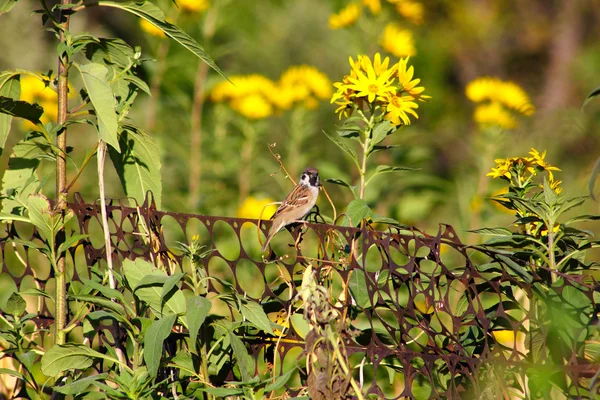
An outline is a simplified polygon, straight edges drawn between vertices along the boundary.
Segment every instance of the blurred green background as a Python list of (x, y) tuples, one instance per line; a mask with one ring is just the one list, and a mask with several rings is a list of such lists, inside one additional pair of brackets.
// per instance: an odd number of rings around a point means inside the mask
[[(484, 177), (494, 165), (493, 158), (526, 156), (531, 147), (547, 152), (546, 161), (563, 169), (558, 175), (568, 196), (586, 196), (588, 179), (600, 151), (600, 100), (591, 101), (582, 113), (581, 106), (588, 94), (600, 84), (600, 0), (407, 0), (354, 2), (361, 13), (357, 21), (339, 29), (331, 29), (329, 18), (352, 2), (312, 0), (286, 1), (179, 1), (179, 9), (169, 0), (156, 1), (170, 19), (196, 39), (228, 76), (259, 74), (275, 82), (291, 66), (310, 65), (324, 73), (333, 84), (349, 73), (348, 57), (379, 52), (397, 62), (400, 55), (411, 55), (410, 61), (432, 101), (419, 107), (419, 119), (386, 139), (398, 147), (379, 156), (377, 163), (416, 168), (420, 171), (386, 174), (376, 178), (366, 197), (376, 212), (435, 234), (438, 223), (450, 223), (463, 233), (462, 241), (481, 240), (463, 232), (480, 226), (511, 226), (512, 216), (499, 210), (487, 197), (503, 187), (501, 182)], [(156, 139), (162, 152), (163, 210), (218, 215), (256, 217), (265, 201), (280, 201), (293, 187), (279, 167), (266, 146), (272, 144), (295, 180), (306, 165), (319, 168), (322, 178), (356, 179), (357, 173), (349, 160), (321, 131), (334, 132), (339, 121), (328, 99), (306, 106), (299, 103), (287, 110), (274, 111), (265, 118), (248, 120), (222, 103), (211, 102), (210, 91), (225, 80), (188, 52), (168, 39), (145, 32), (135, 17), (114, 10), (97, 7), (76, 14), (72, 20), (72, 32), (88, 31), (103, 37), (120, 37), (131, 45), (139, 45), (147, 59), (139, 73), (149, 84), (155, 96), (141, 94), (130, 117)], [(31, 11), (40, 5), (36, 0), (20, 0), (13, 10), (0, 18), (0, 69), (25, 68), (44, 72), (56, 69), (56, 41)], [(474, 104), (465, 97), (465, 87), (471, 80), (488, 75), (518, 83), (528, 94), (537, 111), (529, 117), (519, 117), (516, 129), (491, 134), (473, 121)], [(96, 134), (88, 125), (69, 128), (69, 145), (74, 147), (73, 158), (78, 165), (96, 142)], [(90, 164), (71, 192), (80, 191), (88, 202), (99, 198), (95, 162)], [(340, 213), (352, 198), (347, 189), (330, 184), (326, 187)], [(0, 167), (6, 169), (11, 147), (26, 134), (26, 127), (15, 121)], [(404, 33), (404, 39), (396, 38), (399, 49), (383, 48), (382, 36), (390, 22)], [(118, 198), (125, 196), (114, 169), (107, 167), (107, 197)], [(53, 164), (43, 166), (49, 178), (43, 192), (53, 197)], [(580, 213), (598, 214), (599, 204), (589, 201)], [(333, 214), (323, 195), (319, 202), (321, 213)], [(70, 164), (69, 178), (76, 173)]]

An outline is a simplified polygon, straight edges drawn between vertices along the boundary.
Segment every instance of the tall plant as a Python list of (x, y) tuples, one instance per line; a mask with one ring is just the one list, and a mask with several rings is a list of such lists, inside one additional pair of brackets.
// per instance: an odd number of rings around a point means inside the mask
[[(35, 226), (43, 244), (22, 240), (23, 245), (38, 249), (49, 259), (56, 282), (55, 294), (44, 294), (55, 299), (54, 342), (59, 345), (66, 343), (66, 334), (81, 317), (76, 315), (70, 320), (67, 309), (66, 251), (81, 239), (81, 235), (69, 236), (65, 231), (65, 225), (72, 216), (67, 206), (68, 193), (95, 154), (98, 158), (98, 176), (105, 234), (108, 269), (105, 273), (111, 289), (115, 289), (116, 283), (111, 264), (111, 254), (107, 219), (105, 211), (103, 176), (105, 156), (109, 154), (126, 194), (141, 203), (148, 190), (153, 191), (158, 207), (161, 200), (160, 158), (157, 145), (151, 136), (129, 119), (129, 113), (139, 92), (151, 93), (148, 86), (139, 76), (139, 67), (144, 60), (140, 48), (131, 46), (121, 39), (98, 37), (87, 32), (73, 32), (70, 28), (70, 20), (99, 7), (113, 8), (130, 13), (145, 21), (188, 50), (220, 74), (224, 75), (196, 40), (166, 20), (163, 12), (151, 1), (118, 1), (76, 2), (62, 0), (57, 4), (40, 0), (40, 8), (34, 12), (41, 16), (41, 24), (56, 36), (57, 73), (44, 74), (22, 69), (13, 69), (0, 72), (0, 154), (4, 150), (9, 134), (13, 134), (11, 124), (14, 117), (30, 121), (32, 127), (13, 147), (8, 169), (3, 176), (1, 197), (2, 221), (8, 222), (19, 221), (30, 223)], [(38, 104), (21, 99), (21, 76), (32, 77), (57, 94), (57, 120), (43, 123), (43, 115), (52, 113)], [(96, 137), (96, 144), (91, 149), (74, 149), (87, 153), (82, 164), (76, 167), (76, 172), (70, 173), (66, 167), (70, 160), (74, 164), (72, 155), (73, 149), (68, 146), (68, 129), (75, 124), (89, 125), (91, 134)], [(44, 195), (48, 190), (46, 179), (41, 179), (38, 173), (42, 163), (55, 162), (55, 200), (52, 205)], [(17, 0), (0, 2), (0, 15), (7, 13), (17, 4)], [(73, 87), (73, 74), (78, 75), (81, 87)], [(80, 94), (76, 104), (72, 104), (76, 93)]]

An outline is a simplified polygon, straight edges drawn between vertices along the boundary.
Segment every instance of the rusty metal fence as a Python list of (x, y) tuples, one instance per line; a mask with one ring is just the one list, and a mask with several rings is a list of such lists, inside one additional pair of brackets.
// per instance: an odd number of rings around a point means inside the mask
[[(332, 304), (349, 322), (344, 338), (346, 352), (353, 367), (352, 374), (367, 392), (379, 398), (509, 398), (515, 394), (506, 388), (519, 388), (518, 393), (529, 394), (523, 372), (542, 362), (560, 366), (567, 394), (574, 397), (593, 386), (597, 367), (585, 355), (585, 341), (573, 340), (571, 348), (560, 348), (561, 360), (538, 359), (531, 349), (550, 345), (553, 335), (559, 333), (578, 338), (587, 327), (580, 325), (542, 326), (535, 318), (536, 307), (531, 296), (546, 279), (544, 270), (531, 271), (531, 279), (524, 280), (497, 260), (493, 253), (463, 245), (452, 227), (443, 224), (434, 237), (415, 229), (392, 227), (382, 231), (309, 223), (278, 234), (272, 244), (273, 251), (266, 259), (260, 254), (256, 220), (175, 213), (158, 211), (150, 197), (142, 206), (134, 207), (123, 201), (113, 200), (107, 205), (113, 251), (111, 257), (118, 267), (123, 259), (140, 257), (170, 266), (173, 272), (185, 272), (189, 263), (177, 248), (177, 242), (189, 243), (193, 235), (211, 251), (202, 261), (208, 273), (231, 283), (240, 293), (260, 303), (272, 319), (288, 328), (276, 347), (272, 338), (248, 335), (243, 339), (257, 360), (277, 350), (280, 359), (303, 357), (306, 335), (294, 301), (305, 269), (310, 264), (327, 281)], [(19, 238), (39, 240), (35, 232), (18, 223), (8, 225), (0, 241), (2, 256), (1, 284), (31, 294), (36, 288), (47, 290), (54, 285), (50, 267), (32, 250), (19, 244)], [(74, 285), (94, 267), (105, 268), (106, 255), (101, 232), (100, 205), (85, 202), (78, 194), (69, 207), (76, 213), (79, 231), (90, 236), (69, 252), (68, 259), (70, 286)], [(559, 309), (558, 314), (567, 321), (583, 313), (589, 314), (589, 324), (597, 324), (600, 294), (599, 283), (579, 275), (562, 275), (564, 286), (546, 286), (549, 298)], [(25, 295), (29, 311), (38, 313), (37, 326), (46, 328), (52, 325), (52, 299)], [(573, 288), (592, 304), (583, 309), (572, 303)], [(224, 288), (212, 281), (208, 292), (217, 293)], [(264, 236), (271, 222), (265, 220), (259, 228)]]

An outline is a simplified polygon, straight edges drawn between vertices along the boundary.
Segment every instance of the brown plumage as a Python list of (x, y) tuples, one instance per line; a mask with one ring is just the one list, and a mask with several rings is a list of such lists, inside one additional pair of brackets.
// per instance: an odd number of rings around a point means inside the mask
[(268, 246), (272, 238), (280, 229), (305, 217), (315, 205), (318, 197), (320, 183), (319, 179), (318, 172), (315, 168), (307, 168), (303, 173), (298, 184), (288, 195), (281, 204), (272, 218), (273, 222), (261, 251), (264, 252)]

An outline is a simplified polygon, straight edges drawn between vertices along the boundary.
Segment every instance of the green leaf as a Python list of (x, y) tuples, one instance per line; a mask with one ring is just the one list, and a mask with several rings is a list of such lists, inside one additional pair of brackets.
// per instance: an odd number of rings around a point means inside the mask
[(154, 322), (146, 330), (144, 338), (144, 352), (143, 356), (147, 366), (149, 375), (154, 378), (157, 376), (159, 366), (162, 355), (163, 345), (164, 340), (170, 335), (172, 327), (176, 320), (177, 316), (175, 315), (169, 315)]
[(0, 0), (0, 16), (10, 11), (16, 4), (18, 0)]
[(368, 307), (370, 304), (370, 298), (364, 271), (359, 269), (355, 269), (350, 273), (352, 273), (349, 284), (349, 288), (352, 296), (355, 301), (357, 306), (364, 308)]
[(597, 96), (600, 95), (600, 87), (594, 89), (586, 98), (581, 108), (583, 112), (583, 110), (590, 101)]
[(102, 140), (111, 146), (119, 153), (120, 150), (117, 132), (118, 127), (116, 109), (116, 105), (113, 92), (107, 78), (108, 69), (103, 65), (96, 63), (91, 63), (80, 66), (79, 64), (73, 63), (80, 71), (85, 86), (97, 116), (98, 124), (98, 138)]
[(26, 303), (24, 299), (17, 293), (12, 293), (8, 299), (3, 309), (8, 314), (15, 316), (21, 316), (25, 312), (26, 308)]
[(121, 292), (115, 289), (113, 289), (98, 282), (86, 279), (82, 279), (82, 283), (84, 283), (84, 289), (88, 288), (93, 290), (97, 290), (100, 293), (105, 297), (109, 299), (117, 299), (124, 302), (124, 298)]
[(255, 302), (251, 301), (242, 302), (241, 306), (240, 311), (245, 318), (253, 325), (258, 328), (270, 334), (273, 334), (273, 331), (271, 327), (271, 322), (268, 318), (261, 305)]
[(533, 280), (532, 274), (523, 267), (515, 262), (511, 259), (507, 257), (502, 255), (497, 255), (498, 259), (502, 261), (505, 266), (506, 266), (513, 272), (527, 283), (531, 283)]
[(196, 351), (197, 336), (200, 328), (203, 324), (213, 304), (207, 298), (200, 296), (190, 298), (187, 302), (187, 309), (186, 316), (192, 347), (192, 351)]
[(168, 36), (198, 57), (214, 70), (222, 76), (227, 79), (225, 75), (209, 56), (207, 55), (202, 46), (186, 33), (176, 26), (166, 21), (164, 13), (155, 5), (150, 2), (143, 2), (143, 3), (131, 1), (125, 2), (99, 1), (97, 5), (118, 8), (131, 13), (139, 17), (144, 19), (157, 28), (163, 31)]
[(153, 193), (157, 208), (161, 209), (162, 190), (161, 169), (160, 152), (158, 146), (153, 138), (133, 125), (124, 125), (119, 140), (122, 150), (120, 154), (109, 148), (110, 157), (114, 165), (126, 195), (135, 199), (140, 205), (144, 202), (147, 192), (150, 191)]
[(356, 152), (349, 147), (347, 145), (336, 138), (332, 136), (325, 131), (322, 132), (335, 144), (341, 149), (345, 152), (350, 155), (355, 162), (356, 163), (358, 163), (357, 156)]
[(372, 131), (372, 144), (371, 148), (376, 145), (383, 141), (387, 136), (395, 130), (395, 126), (388, 120), (385, 120), (375, 126)]
[(43, 373), (48, 376), (53, 377), (58, 375), (67, 370), (74, 369), (86, 369), (90, 367), (96, 358), (107, 358), (106, 356), (94, 350), (87, 346), (78, 344), (67, 344), (65, 345), (55, 345), (48, 350), (41, 359), (41, 368)]
[(396, 166), (380, 165), (376, 168), (375, 174), (379, 174), (392, 172), (403, 171), (413, 171), (420, 170), (417, 168), (400, 167)]
[(350, 202), (345, 212), (352, 226), (358, 225), (362, 220), (366, 219), (372, 215), (371, 209), (365, 201), (361, 199), (355, 199)]
[(379, 151), (381, 151), (399, 147), (402, 147), (399, 145), (375, 145), (368, 151), (368, 155), (371, 155)]
[(480, 228), (482, 229), (469, 230), (468, 232), (484, 235), (497, 236), (511, 236), (513, 232), (506, 228), (498, 227), (496, 228)]
[(84, 239), (88, 237), (90, 235), (84, 234), (76, 234), (78, 235), (74, 235), (67, 237), (65, 241), (59, 246), (58, 250), (58, 254), (61, 254), (78, 243), (79, 243), (79, 241)]
[(254, 371), (254, 362), (252, 358), (248, 353), (246, 348), (243, 343), (233, 332), (229, 332), (229, 337), (232, 349), (242, 376), (242, 380), (245, 382), (250, 381)]
[[(13, 117), (19, 117), (30, 121), (35, 124), (40, 124), (40, 117), (43, 115), (44, 109), (37, 104), (32, 104), (25, 101), (16, 101), (8, 97), (0, 96), (0, 114), (6, 114)], [(6, 84), (2, 90), (8, 87)]]
[(101, 308), (106, 308), (111, 310), (121, 315), (126, 315), (124, 307), (120, 304), (109, 299), (102, 297), (90, 295), (76, 294), (78, 295), (69, 295), (69, 299), (70, 298), (74, 300), (81, 301), (97, 305)]
[(298, 367), (293, 367), (277, 378), (274, 382), (270, 384), (265, 387), (265, 392), (269, 392), (282, 388), (287, 382), (290, 378), (292, 374), (296, 371)]
[[(0, 89), (0, 98), (4, 97), (9, 98), (16, 100), (20, 98), (20, 83), (19, 76), (17, 75), (8, 80)], [(5, 144), (10, 131), (12, 119), (12, 115), (0, 113), (0, 156), (2, 155)]]
[(134, 59), (134, 49), (121, 39), (117, 38), (94, 38), (97, 40), (86, 43), (85, 54), (90, 61), (94, 63), (109, 65), (115, 65), (121, 69), (125, 69), (130, 66)]
[(5, 368), (0, 368), (0, 375), (7, 375), (15, 377), (21, 380), (25, 380), (24, 379), (23, 375), (16, 371), (11, 369)]
[(66, 384), (63, 386), (54, 387), (53, 390), (60, 393), (67, 395), (80, 395), (86, 392), (90, 385), (97, 381), (105, 379), (108, 375), (108, 373), (102, 373), (95, 375), (89, 376), (76, 380), (69, 384)]
[(52, 215), (50, 201), (44, 196), (40, 194), (29, 196), (27, 206), (30, 220), (44, 237), (49, 240), (53, 239), (56, 232), (57, 232), (56, 217)]
[(600, 174), (600, 158), (598, 158), (591, 173), (588, 183), (588, 188), (590, 196), (593, 200), (596, 200), (595, 193), (594, 194), (595, 188), (595, 183), (599, 174)]
[(332, 178), (324, 180), (327, 181), (325, 182), (331, 183), (349, 188), (352, 192), (355, 195), (354, 189), (355, 191), (356, 187), (356, 186), (351, 185), (343, 180), (341, 179), (330, 179)]
[(198, 388), (199, 391), (205, 392), (214, 396), (218, 398), (224, 398), (232, 396), (239, 396), (244, 395), (244, 390), (241, 388), (234, 388), (212, 387), (206, 387), (202, 388)]
[(126, 279), (130, 287), (135, 290), (136, 296), (150, 307), (157, 315), (169, 314), (184, 315), (186, 307), (185, 297), (181, 291), (176, 291), (172, 297), (161, 307), (161, 303), (162, 285), (158, 286), (156, 285), (138, 288), (139, 284), (146, 276), (155, 275), (163, 275), (166, 282), (167, 275), (147, 261), (138, 258), (134, 261), (127, 259), (123, 261), (123, 271)]
[(176, 286), (179, 281), (185, 276), (185, 274), (181, 272), (172, 275), (167, 278), (163, 286), (161, 295), (160, 297), (161, 305), (165, 305), (164, 304), (166, 298)]

